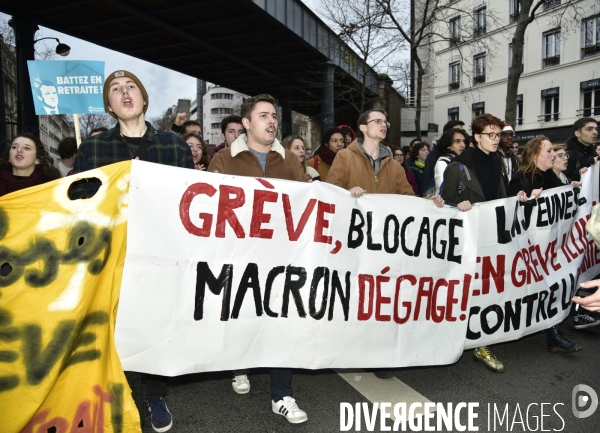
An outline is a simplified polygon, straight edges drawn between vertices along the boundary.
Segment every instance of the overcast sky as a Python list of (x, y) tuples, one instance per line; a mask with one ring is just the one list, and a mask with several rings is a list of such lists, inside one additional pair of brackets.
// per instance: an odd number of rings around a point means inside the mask
[[(105, 62), (105, 75), (119, 69), (125, 69), (135, 73), (147, 89), (149, 97), (148, 117), (155, 117), (161, 115), (169, 107), (177, 104), (177, 99), (189, 99), (194, 100), (196, 96), (196, 79), (192, 77), (159, 66), (82, 40), (45, 27), (40, 27), (40, 30), (36, 36), (38, 39), (42, 37), (55, 37), (71, 47), (70, 55), (64, 57), (56, 56), (56, 60), (99, 60)], [(319, 0), (303, 0), (314, 12)], [(0, 18), (8, 22), (10, 16), (0, 12)], [(54, 45), (54, 41), (49, 41), (49, 45)]]

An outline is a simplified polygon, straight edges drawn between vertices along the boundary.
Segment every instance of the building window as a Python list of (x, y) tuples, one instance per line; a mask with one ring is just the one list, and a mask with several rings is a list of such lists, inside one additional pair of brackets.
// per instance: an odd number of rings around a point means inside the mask
[(472, 106), (473, 117), (481, 115), (485, 113), (485, 102), (476, 102), (478, 103), (473, 103)]
[(455, 121), (460, 120), (459, 117), (459, 107), (448, 108), (448, 121)]
[(221, 114), (233, 114), (233, 109), (231, 108), (225, 108), (219, 107), (221, 108), (215, 108), (211, 109), (211, 113), (212, 115)]
[(520, 11), (519, 0), (510, 0), (509, 9), (509, 22), (511, 23), (515, 23), (518, 19), (519, 13)]
[(600, 115), (600, 88), (595, 89), (583, 92), (583, 107), (582, 111), (583, 117), (587, 117)]
[(474, 15), (475, 22), (474, 23), (474, 36), (480, 36), (486, 34), (486, 23), (487, 7), (482, 7), (475, 10)]
[(546, 67), (560, 64), (560, 50), (561, 34), (560, 30), (554, 30), (543, 35), (544, 50), (543, 67)]
[(449, 75), (449, 90), (455, 90), (460, 88), (460, 62), (455, 62), (457, 63), (450, 64)]
[(517, 125), (523, 125), (523, 96), (524, 95), (520, 94), (517, 96), (516, 118), (516, 121)]
[(451, 46), (456, 45), (460, 42), (461, 30), (461, 18), (457, 17), (451, 20), (450, 21), (450, 44)]
[(542, 90), (542, 110), (543, 114), (541, 115), (539, 120), (546, 122), (553, 122), (559, 120), (559, 87)]
[(218, 123), (211, 123), (211, 129), (221, 129), (221, 124), (220, 122)]
[(548, 10), (556, 7), (560, 5), (561, 4), (561, 0), (545, 0), (543, 7), (544, 10)]
[(594, 17), (584, 21), (582, 27), (582, 42), (581, 57), (583, 58), (600, 52), (600, 17)]
[(473, 83), (475, 84), (484, 83), (486, 74), (486, 54), (481, 54), (474, 57), (474, 74)]
[(225, 93), (213, 93), (211, 96), (212, 101), (213, 100), (218, 99), (233, 99), (233, 94)]

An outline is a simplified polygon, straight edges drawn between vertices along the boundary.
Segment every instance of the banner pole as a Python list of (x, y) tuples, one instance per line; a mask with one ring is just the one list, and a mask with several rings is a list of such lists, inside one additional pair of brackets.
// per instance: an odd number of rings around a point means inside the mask
[(78, 148), (81, 143), (81, 133), (80, 129), (79, 116), (78, 114), (73, 114), (75, 130), (77, 145)]

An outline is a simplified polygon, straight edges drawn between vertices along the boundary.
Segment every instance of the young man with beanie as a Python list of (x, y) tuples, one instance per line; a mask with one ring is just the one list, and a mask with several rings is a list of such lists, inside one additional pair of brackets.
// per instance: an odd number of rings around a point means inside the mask
[(598, 137), (598, 126), (597, 122), (594, 118), (584, 117), (574, 122), (573, 127), (574, 136), (567, 140), (565, 144), (567, 145), (568, 164), (567, 168), (564, 172), (565, 176), (573, 181), (580, 181), (580, 169), (594, 165), (598, 159), (594, 145)]
[[(107, 76), (103, 90), (105, 110), (119, 122), (110, 130), (88, 138), (79, 146), (74, 165), (74, 174), (122, 161), (136, 159), (178, 167), (194, 169), (194, 163), (190, 148), (181, 137), (167, 132), (156, 131), (144, 117), (148, 107), (148, 95), (143, 85), (137, 77), (129, 71), (119, 70)], [(158, 432), (166, 432), (172, 427), (172, 417), (166, 405), (164, 398), (167, 393), (167, 377), (144, 374), (147, 401), (146, 405), (151, 414), (152, 428)], [(140, 412), (140, 419), (143, 423), (142, 406), (143, 393), (141, 386), (142, 374), (134, 372), (125, 372), (132, 391), (133, 397)]]
[[(271, 95), (262, 94), (246, 99), (241, 106), (241, 121), (246, 133), (241, 135), (228, 147), (224, 148), (215, 154), (208, 167), (208, 171), (234, 175), (271, 178), (305, 182), (306, 178), (303, 168), (297, 156), (290, 151), (285, 149), (276, 138), (278, 126), (277, 113), (277, 101)], [(291, 368), (270, 368), (272, 411), (277, 414), (284, 416), (291, 424), (304, 423), (308, 418), (306, 413), (298, 407), (293, 397), (292, 378)], [(245, 378), (234, 377), (233, 385), (235, 390), (237, 381), (246, 378), (238, 372), (233, 374)]]

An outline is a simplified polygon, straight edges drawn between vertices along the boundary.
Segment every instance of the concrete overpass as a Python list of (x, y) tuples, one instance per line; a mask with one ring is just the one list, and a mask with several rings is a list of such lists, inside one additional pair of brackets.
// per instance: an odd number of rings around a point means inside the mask
[[(82, 0), (64, 2), (52, 2), (36, 0), (21, 0), (3, 3), (0, 8), (4, 12), (13, 15), (17, 37), (17, 60), (19, 68), (33, 56), (33, 37), (38, 24), (140, 59), (247, 94), (270, 93), (279, 99), (283, 109), (282, 133), (291, 133), (291, 110), (318, 118), (324, 128), (336, 123), (354, 123), (359, 114), (350, 108), (349, 99), (357, 97), (361, 90), (364, 76), (369, 100), (376, 101), (379, 95), (384, 97), (376, 103), (390, 111), (399, 113), (393, 123), (399, 125), (401, 98), (391, 87), (388, 78), (379, 76), (304, 4), (299, 0)], [(19, 96), (22, 107), (20, 112), (26, 123), (33, 124), (33, 106), (22, 102), (31, 100), (31, 91), (27, 85)]]

